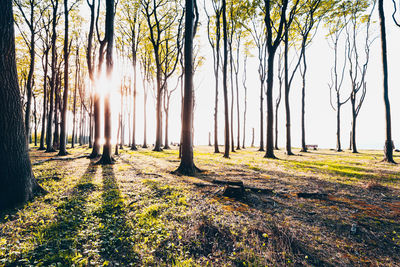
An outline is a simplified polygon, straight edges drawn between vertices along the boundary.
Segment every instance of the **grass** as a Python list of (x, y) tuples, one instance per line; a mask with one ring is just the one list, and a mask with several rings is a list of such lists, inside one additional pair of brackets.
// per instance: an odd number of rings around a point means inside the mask
[[(116, 163), (110, 166), (99, 166), (84, 158), (66, 161), (50, 161), (33, 166), (34, 172), (39, 182), (49, 193), (34, 200), (17, 209), (0, 213), (0, 266), (50, 265), (55, 266), (118, 266), (225, 266), (328, 266), (333, 265), (348, 266), (371, 265), (394, 266), (400, 262), (400, 197), (399, 166), (379, 162), (382, 154), (376, 151), (363, 151), (359, 154), (341, 153), (325, 150), (288, 156), (281, 151), (277, 151), (278, 160), (265, 159), (256, 149), (239, 150), (226, 159), (220, 154), (214, 154), (210, 147), (198, 147), (195, 151), (196, 165), (205, 172), (196, 177), (176, 176), (171, 173), (179, 164), (177, 148), (160, 152), (141, 149), (137, 151), (121, 150)], [(273, 189), (272, 195), (248, 191), (241, 201), (222, 197), (223, 186), (210, 186), (208, 182), (213, 179), (228, 180), (242, 180), (246, 186)], [(325, 193), (328, 197), (324, 200), (297, 198), (298, 192)], [(56, 153), (46, 154), (31, 147), (31, 157), (33, 162), (56, 156)], [(78, 147), (69, 151), (73, 157), (89, 152), (88, 147)], [(207, 185), (198, 187), (199, 182)]]

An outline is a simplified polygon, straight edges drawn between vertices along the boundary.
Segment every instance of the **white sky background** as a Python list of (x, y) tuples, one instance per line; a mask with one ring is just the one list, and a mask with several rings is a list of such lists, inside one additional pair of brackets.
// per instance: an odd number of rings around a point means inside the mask
[[(306, 97), (306, 143), (311, 144), (317, 144), (321, 147), (328, 148), (336, 148), (336, 112), (330, 107), (328, 82), (330, 81), (330, 70), (333, 65), (334, 55), (325, 38), (325, 28), (321, 25), (318, 33), (307, 52), (308, 67)], [(357, 124), (357, 140), (359, 148), (368, 149), (382, 149), (385, 141), (385, 123), (380, 38), (377, 39), (371, 48), (371, 55), (367, 78), (367, 94), (359, 115)], [(213, 133), (214, 123), (213, 118), (214, 112), (215, 80), (213, 72), (213, 66), (212, 51), (207, 39), (206, 24), (204, 12), (201, 2), (200, 7), (202, 24), (199, 29), (200, 55), (205, 56), (205, 63), (195, 74), (196, 105), (195, 110), (195, 145), (208, 145), (208, 133)], [(393, 8), (391, 1), (385, 1), (388, 46), (389, 82), (389, 90), (391, 103), (392, 125), (392, 133), (395, 145), (400, 143), (400, 107), (397, 103), (400, 98), (400, 53), (398, 44), (400, 40), (400, 28), (395, 26), (392, 20), (391, 15)], [(248, 104), (246, 132), (246, 142), (248, 147), (251, 141), (251, 129), (255, 127), (255, 145), (259, 145), (259, 92), (258, 61), (256, 57), (248, 58), (247, 67)], [(297, 77), (293, 82), (290, 94), (292, 135), (292, 147), (301, 147), (301, 82), (297, 73)], [(178, 142), (180, 137), (180, 87), (171, 98), (169, 137), (169, 142)], [(137, 144), (141, 144), (143, 140), (143, 100), (142, 83), (138, 74), (138, 79), (136, 139)], [(153, 144), (155, 139), (155, 108), (154, 99), (150, 91), (148, 95), (147, 118), (147, 144)], [(342, 109), (342, 121), (341, 128), (343, 149), (349, 147), (349, 134), (351, 126), (351, 105), (349, 101)], [(284, 99), (282, 98), (279, 114), (279, 146), (284, 148), (285, 140), (285, 120)], [(224, 143), (223, 101), (222, 82), (221, 78), (219, 96), (219, 145)], [(239, 91), (241, 102), (241, 128), (243, 123), (244, 92), (241, 81), (242, 74), (239, 73)], [(372, 33), (379, 38), (379, 25), (376, 7), (373, 18), (378, 22), (371, 26)], [(344, 83), (343, 93), (348, 95), (350, 91), (350, 83)], [(274, 79), (274, 100), (277, 95), (278, 79)], [(236, 109), (235, 107), (234, 122), (234, 132), (236, 144)], [(117, 129), (116, 118), (118, 111), (114, 111), (114, 129)], [(266, 109), (266, 103), (264, 98), (264, 112)], [(241, 143), (243, 136), (243, 130), (241, 129)], [(257, 55), (255, 50), (252, 55)], [(174, 79), (171, 84), (176, 84)]]

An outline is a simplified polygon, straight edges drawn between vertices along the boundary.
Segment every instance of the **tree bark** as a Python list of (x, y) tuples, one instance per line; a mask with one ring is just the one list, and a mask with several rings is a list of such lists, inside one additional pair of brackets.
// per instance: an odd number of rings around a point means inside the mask
[(224, 156), (225, 158), (229, 158), (230, 141), (229, 138), (229, 107), (228, 102), (227, 81), (227, 74), (228, 54), (228, 50), (227, 29), (226, 8), (226, 0), (223, 0), (222, 12), (223, 18), (223, 38), (224, 44), (223, 51), (224, 49), (223, 64), (223, 85), (224, 97), (225, 119), (225, 149)]
[(182, 155), (180, 165), (176, 171), (176, 173), (187, 175), (194, 175), (199, 171), (195, 165), (193, 159), (193, 144), (192, 140), (193, 122), (193, 60), (193, 39), (195, 34), (194, 15), (194, 0), (185, 0), (186, 4), (185, 13), (186, 11), (185, 22), (184, 47), (184, 84), (185, 82), (184, 95), (182, 129)]
[(288, 58), (288, 54), (289, 38), (287, 22), (286, 22), (284, 38), (285, 39), (284, 44), (284, 61), (285, 83), (285, 98), (286, 120), (286, 151), (287, 155), (293, 155), (292, 151), (291, 150), (291, 124), (290, 113), (289, 94), (290, 90), (289, 83), (288, 69), (289, 67)]
[(35, 179), (33, 174), (29, 157), (27, 140), (25, 132), (23, 115), (18, 80), (15, 56), (14, 21), (11, 0), (2, 0), (0, 4), (0, 37), (0, 121), (0, 160), (1, 164), (0, 173), (0, 210), (14, 207), (25, 202), (33, 197), (35, 193), (42, 190)]
[(63, 103), (61, 111), (61, 123), (60, 144), (58, 156), (63, 156), (68, 154), (66, 150), (67, 136), (66, 126), (67, 120), (68, 101), (69, 81), (69, 53), (68, 49), (69, 39), (69, 30), (68, 26), (69, 21), (68, 0), (64, 0), (64, 16), (65, 24), (64, 47), (64, 86), (63, 99)]
[[(106, 75), (108, 80), (111, 80), (112, 76), (113, 66), (113, 53), (114, 31), (114, 0), (106, 0), (106, 8), (105, 31), (105, 39), (107, 47), (106, 48)], [(112, 164), (114, 160), (111, 156), (112, 151), (111, 142), (111, 117), (110, 96), (110, 92), (112, 88), (108, 88), (108, 91), (104, 99), (104, 131), (105, 143), (103, 146), (103, 151), (102, 156), (99, 163), (104, 165), (108, 164)]]
[(386, 127), (386, 138), (384, 152), (384, 161), (392, 163), (395, 163), (393, 157), (393, 144), (391, 130), (391, 119), (390, 104), (388, 92), (388, 76), (387, 53), (386, 30), (385, 21), (385, 17), (384, 13), (383, 0), (379, 0), (378, 5), (380, 22), (381, 38), (382, 55), (383, 73), (383, 94), (385, 107)]
[(58, 0), (52, 1), (53, 14), (52, 17), (52, 25), (51, 48), (51, 72), (50, 91), (49, 98), (50, 102), (48, 118), (47, 126), (46, 141), (46, 152), (55, 152), (53, 145), (53, 137), (52, 126), (53, 122), (54, 104), (54, 99), (56, 80), (56, 47), (57, 31), (56, 33), (57, 18)]

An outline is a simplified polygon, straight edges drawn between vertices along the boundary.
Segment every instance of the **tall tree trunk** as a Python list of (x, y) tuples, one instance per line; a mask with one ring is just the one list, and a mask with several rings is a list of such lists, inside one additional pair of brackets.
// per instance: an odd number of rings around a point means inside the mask
[(234, 136), (233, 121), (234, 123), (234, 90), (233, 71), (233, 65), (232, 46), (232, 41), (231, 41), (227, 44), (229, 44), (229, 52), (230, 70), (230, 76), (231, 94), (231, 126), (230, 130), (231, 136), (231, 151), (234, 152), (235, 152)]
[(355, 104), (355, 100), (351, 99), (352, 109), (352, 126), (351, 137), (350, 146), (351, 144), (352, 153), (358, 153), (356, 142), (356, 123), (357, 117)]
[(253, 126), (252, 131), (252, 138), (251, 147), (254, 147), (255, 134), (255, 130)]
[(176, 171), (178, 173), (185, 175), (195, 175), (199, 171), (194, 164), (193, 157), (193, 144), (192, 140), (193, 122), (193, 93), (193, 39), (195, 34), (194, 17), (194, 0), (185, 0), (186, 4), (185, 13), (186, 11), (185, 22), (184, 47), (184, 77), (185, 81), (183, 110), (182, 133), (182, 155), (180, 165)]
[(148, 147), (147, 144), (147, 92), (145, 92), (144, 95), (144, 103), (143, 113), (144, 119), (144, 130), (143, 135), (144, 133), (143, 140), (143, 144), (142, 148), (146, 148)]
[[(241, 149), (240, 142), (240, 106), (239, 89), (238, 74), (239, 70), (238, 68), (236, 72), (235, 72), (236, 90), (237, 115), (237, 145), (236, 149), (239, 150)], [(237, 49), (237, 61), (239, 61), (239, 46)], [(240, 64), (236, 65), (239, 66), (239, 65)]]
[(264, 83), (265, 82), (261, 81), (260, 90), (260, 146), (258, 151), (265, 151), (264, 148), (264, 112), (263, 108), (264, 102), (263, 103), (264, 97)]
[(340, 129), (340, 123), (341, 111), (340, 96), (341, 95), (337, 94), (337, 119), (336, 117), (337, 123), (337, 131), (336, 136), (337, 134), (337, 140), (336, 151), (338, 152), (342, 152), (341, 144)]
[(68, 23), (69, 16), (68, 7), (68, 0), (64, 0), (64, 14), (65, 24), (64, 47), (64, 86), (63, 103), (61, 111), (61, 125), (60, 142), (60, 146), (58, 155), (63, 156), (68, 154), (66, 150), (67, 136), (66, 124), (67, 124), (68, 97), (69, 85), (69, 53), (68, 49), (69, 39), (68, 32), (69, 34)]
[[(111, 80), (112, 76), (113, 66), (113, 53), (114, 31), (114, 0), (106, 0), (106, 9), (105, 32), (105, 40), (107, 45), (106, 50), (106, 73), (107, 79)], [(105, 143), (103, 146), (103, 151), (102, 156), (99, 163), (104, 164), (110, 164), (114, 162), (111, 156), (112, 151), (111, 142), (111, 117), (110, 96), (110, 92), (111, 88), (110, 87), (104, 99), (104, 131)]]
[(288, 53), (289, 39), (288, 28), (287, 24), (285, 28), (286, 28), (284, 36), (285, 41), (284, 42), (284, 58), (285, 86), (285, 98), (286, 120), (286, 151), (287, 155), (293, 155), (292, 151), (291, 150), (291, 126), (290, 113), (289, 94), (290, 90), (289, 83), (288, 70), (289, 66), (288, 59)]
[(301, 104), (302, 102), (301, 113), (301, 143), (302, 149), (301, 147), (301, 152), (307, 152), (307, 149), (305, 137), (305, 108), (306, 80), (307, 65), (306, 60), (306, 56), (305, 49), (303, 46), (303, 67), (304, 67), (302, 75), (302, 97)]
[(51, 71), (50, 92), (49, 96), (50, 104), (48, 118), (47, 126), (46, 141), (46, 152), (55, 152), (53, 144), (53, 133), (52, 128), (53, 120), (54, 104), (54, 100), (56, 81), (56, 77), (57, 73), (56, 68), (56, 47), (57, 31), (56, 33), (57, 18), (58, 0), (52, 1), (53, 12), (52, 19), (52, 26), (51, 49)]
[[(30, 65), (27, 80), (26, 89), (27, 97), (25, 115), (25, 130), (27, 138), (29, 136), (31, 107), (32, 97), (33, 84), (34, 84), (33, 78), (35, 63), (35, 32), (33, 28), (31, 28), (31, 32), (30, 49), (29, 53), (30, 55)], [(34, 16), (33, 11), (33, 5), (31, 5), (31, 27), (33, 27), (33, 20)]]
[(382, 55), (383, 71), (383, 92), (385, 108), (386, 126), (386, 138), (384, 152), (384, 160), (391, 163), (395, 163), (393, 157), (393, 144), (391, 130), (391, 119), (390, 104), (388, 92), (388, 76), (387, 53), (386, 30), (385, 21), (385, 17), (384, 13), (383, 0), (379, 0), (378, 5), (380, 22), (381, 38)]
[(136, 105), (137, 87), (137, 79), (136, 60), (136, 55), (135, 58), (133, 65), (134, 73), (134, 81), (133, 88), (134, 86), (133, 95), (133, 115), (132, 124), (133, 122), (132, 129), (132, 139), (131, 150), (137, 150), (136, 143)]
[(243, 76), (243, 85), (245, 94), (244, 101), (244, 105), (243, 122), (243, 141), (242, 146), (243, 150), (245, 148), (246, 134), (246, 126), (247, 108), (247, 91), (246, 78), (247, 72), (246, 74), (247, 62), (247, 56), (246, 56), (244, 61)]
[(224, 44), (223, 51), (224, 49), (223, 64), (223, 84), (224, 98), (225, 120), (225, 149), (224, 156), (225, 158), (229, 158), (230, 143), (229, 136), (229, 107), (228, 102), (227, 81), (227, 75), (228, 53), (228, 46), (227, 48), (228, 43), (227, 36), (227, 29), (226, 8), (226, 0), (223, 0), (222, 12), (223, 14), (223, 38)]
[(48, 63), (48, 50), (46, 50), (45, 53), (44, 58), (45, 56), (44, 71), (44, 76), (43, 95), (43, 106), (42, 121), (42, 125), (40, 141), (40, 145), (39, 150), (45, 150), (45, 144), (44, 146), (45, 140), (46, 123), (47, 111), (47, 93), (48, 95), (47, 88), (47, 83)]
[(57, 81), (55, 87), (55, 96), (54, 115), (54, 125), (55, 131), (54, 129), (53, 141), (54, 139), (53, 145), (55, 149), (59, 149), (59, 118), (60, 100), (60, 93), (59, 80), (57, 77)]
[(74, 92), (73, 101), (73, 122), (72, 139), (71, 148), (74, 148), (75, 144), (76, 132), (76, 105), (77, 95), (79, 71), (79, 48), (77, 48), (76, 61), (75, 80)]
[(274, 154), (274, 149), (273, 151), (274, 146), (273, 129), (273, 101), (272, 103), (273, 94), (272, 96), (273, 91), (274, 59), (275, 53), (270, 53), (268, 54), (267, 87), (267, 93), (266, 91), (267, 99), (267, 139), (266, 137), (267, 144), (265, 157), (268, 158), (276, 158)]
[(29, 157), (27, 140), (24, 125), (22, 106), (19, 87), (15, 56), (14, 23), (11, 0), (0, 1), (0, 71), (0, 138), (0, 161), (2, 165), (0, 169), (0, 211), (11, 208), (32, 198), (36, 192), (41, 190), (33, 174)]

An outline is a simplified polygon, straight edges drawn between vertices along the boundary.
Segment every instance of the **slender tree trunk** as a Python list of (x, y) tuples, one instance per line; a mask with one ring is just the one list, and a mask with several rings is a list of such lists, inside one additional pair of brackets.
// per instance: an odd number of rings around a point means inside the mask
[(228, 53), (228, 49), (227, 44), (228, 46), (227, 33), (227, 29), (226, 8), (226, 0), (223, 0), (223, 5), (222, 9), (223, 17), (223, 37), (224, 43), (223, 48), (224, 52), (223, 61), (223, 85), (224, 97), (225, 119), (225, 149), (224, 156), (225, 158), (229, 158), (230, 143), (229, 136), (229, 107), (228, 102), (227, 81), (227, 75)]
[[(237, 145), (236, 149), (239, 150), (241, 149), (240, 142), (240, 106), (239, 89), (238, 76), (239, 68), (235, 74), (236, 86), (236, 87), (237, 113)], [(239, 49), (238, 47), (237, 59), (239, 62)]]
[(146, 148), (148, 147), (147, 144), (147, 94), (145, 91), (144, 96), (144, 109), (143, 113), (144, 117), (144, 135), (143, 144), (142, 148)]
[(252, 138), (251, 147), (254, 147), (255, 134), (255, 130), (256, 129), (252, 128)]
[(264, 83), (262, 80), (260, 87), (260, 146), (258, 151), (265, 151), (264, 148), (264, 112), (263, 108), (264, 102), (263, 103), (264, 97)]
[(54, 140), (53, 145), (55, 149), (59, 149), (59, 117), (60, 99), (60, 91), (58, 80), (57, 78), (57, 83), (55, 89), (55, 96), (54, 115), (54, 129), (55, 127), (53, 139)]
[(0, 157), (1, 166), (0, 171), (0, 211), (14, 207), (32, 198), (35, 193), (42, 190), (35, 179), (33, 174), (29, 157), (26, 133), (24, 126), (23, 114), (19, 88), (18, 83), (18, 77), (15, 58), (14, 21), (12, 10), (12, 0), (2, 0), (0, 4), (0, 74)]
[(227, 44), (229, 44), (229, 51), (230, 71), (230, 75), (231, 95), (231, 121), (231, 126), (230, 130), (231, 136), (231, 151), (234, 152), (235, 152), (234, 136), (233, 121), (234, 123), (234, 102), (235, 104), (234, 97), (234, 90), (233, 71), (233, 65), (232, 46), (232, 41), (231, 41)]
[(68, 32), (69, 34), (68, 23), (69, 16), (68, 7), (68, 0), (64, 0), (64, 14), (65, 24), (64, 47), (64, 86), (63, 103), (61, 113), (61, 124), (60, 143), (59, 156), (63, 156), (68, 154), (66, 150), (67, 136), (66, 124), (67, 124), (68, 97), (69, 85), (69, 50), (68, 52), (69, 39)]
[[(27, 138), (29, 136), (30, 122), (31, 105), (32, 99), (32, 93), (34, 81), (33, 82), (33, 77), (35, 65), (35, 33), (33, 29), (31, 28), (31, 32), (30, 49), (29, 54), (30, 52), (30, 65), (27, 80), (26, 88), (27, 98), (25, 114), (25, 128)], [(33, 5), (31, 5), (31, 27), (34, 27), (33, 26), (33, 16), (34, 18), (33, 9)]]
[(136, 60), (135, 60), (133, 65), (134, 73), (134, 83), (133, 88), (134, 86), (133, 95), (133, 108), (132, 133), (132, 139), (131, 150), (137, 150), (136, 143), (136, 139), (135, 141), (136, 135), (136, 105), (137, 87), (137, 77), (136, 64)]
[(357, 117), (355, 107), (355, 98), (353, 102), (352, 100), (352, 127), (351, 136), (351, 140), (350, 144), (352, 149), (352, 153), (358, 153), (356, 142), (356, 123)]
[(75, 84), (73, 102), (73, 122), (72, 139), (71, 148), (74, 148), (75, 144), (76, 126), (76, 104), (77, 94), (78, 80), (78, 76), (79, 70), (78, 72), (79, 60), (79, 47), (77, 50), (76, 58), (76, 62), (75, 79)]
[(306, 85), (306, 75), (307, 69), (306, 56), (305, 49), (303, 46), (303, 65), (304, 69), (302, 75), (302, 97), (301, 104), (302, 102), (301, 113), (301, 143), (302, 149), (301, 147), (301, 152), (307, 152), (307, 149), (305, 137), (305, 105)]
[(48, 62), (48, 50), (46, 50), (45, 53), (44, 58), (45, 56), (44, 72), (44, 76), (43, 95), (43, 106), (42, 121), (42, 125), (40, 141), (40, 145), (39, 150), (45, 150), (45, 144), (44, 146), (45, 140), (46, 123), (47, 111), (47, 93), (48, 95), (47, 88), (47, 82)]
[(288, 28), (286, 25), (286, 28), (284, 36), (285, 41), (284, 42), (284, 61), (285, 83), (285, 98), (286, 120), (286, 151), (287, 155), (293, 155), (291, 148), (291, 127), (290, 110), (289, 97), (290, 89), (289, 85), (288, 68), (289, 68), (288, 64), (288, 49), (289, 41), (288, 32)]
[(55, 152), (53, 145), (53, 133), (52, 128), (53, 120), (54, 104), (54, 100), (56, 80), (56, 43), (57, 35), (56, 29), (57, 19), (58, 0), (56, 0), (53, 6), (52, 30), (51, 45), (51, 71), (50, 92), (49, 97), (50, 103), (48, 119), (47, 125), (46, 144), (46, 152)]
[(337, 131), (336, 136), (337, 134), (337, 140), (336, 151), (338, 152), (342, 152), (340, 136), (340, 119), (341, 111), (340, 96), (341, 95), (337, 94), (337, 127)]
[(382, 54), (383, 72), (383, 92), (385, 108), (386, 126), (386, 138), (384, 152), (384, 160), (391, 163), (395, 163), (393, 157), (393, 144), (391, 130), (391, 117), (390, 104), (388, 92), (388, 75), (387, 52), (386, 31), (384, 9), (383, 4), (383, 0), (379, 0), (378, 5), (380, 21), (381, 39)]

